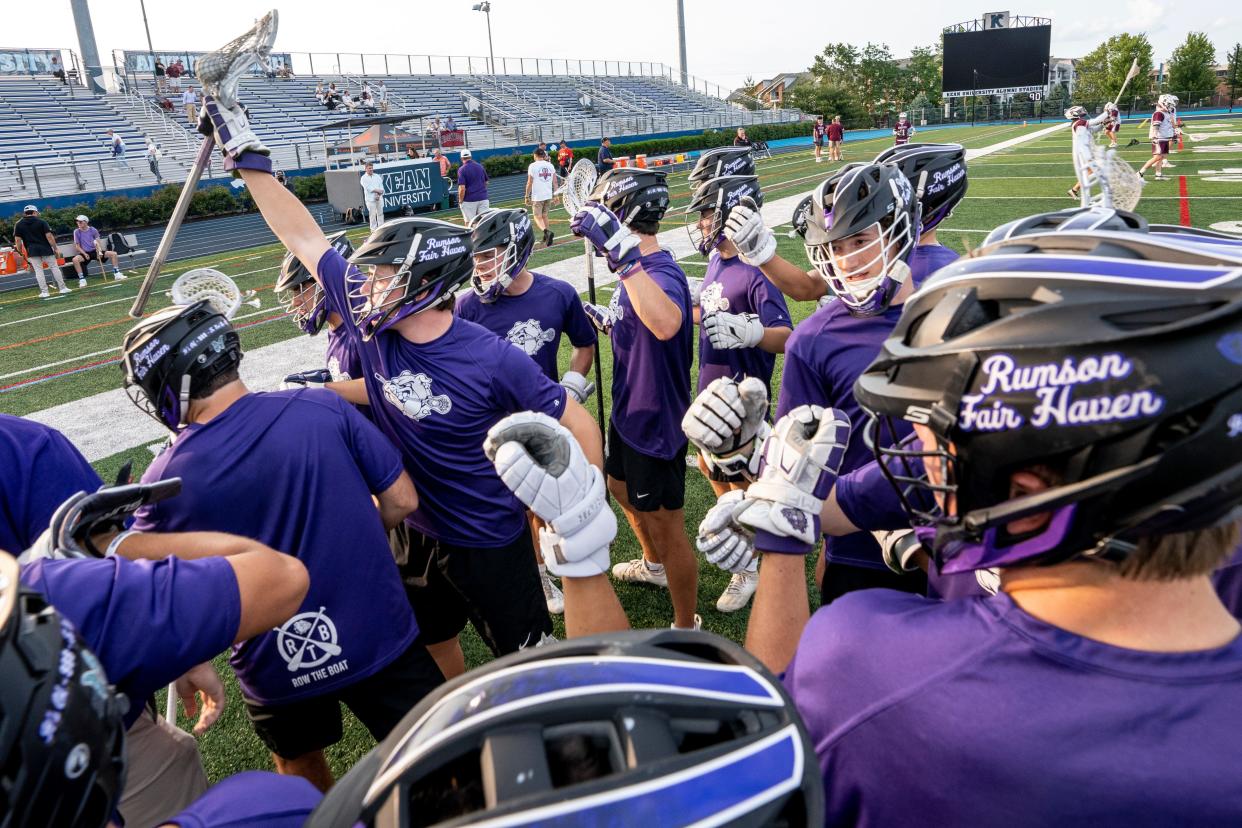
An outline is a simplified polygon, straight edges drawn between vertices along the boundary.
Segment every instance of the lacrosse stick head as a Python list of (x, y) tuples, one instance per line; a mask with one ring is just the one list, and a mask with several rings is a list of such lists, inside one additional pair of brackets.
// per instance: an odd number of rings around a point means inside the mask
[(175, 305), (190, 305), (200, 301), (207, 301), (214, 311), (230, 319), (235, 315), (246, 298), (232, 279), (218, 270), (210, 268), (195, 268), (180, 275), (171, 287), (171, 298)]
[(570, 217), (576, 216), (585, 206), (590, 199), (590, 194), (594, 187), (598, 176), (598, 172), (594, 163), (590, 159), (582, 158), (576, 163), (567, 176), (562, 190), (563, 204)]
[(256, 65), (265, 65), (272, 49), (278, 28), (278, 12), (273, 10), (257, 21), (250, 30), (216, 50), (205, 55), (196, 63), (196, 71), (205, 92), (228, 108), (237, 104), (237, 92), (240, 79)]
[(1100, 206), (1126, 211), (1133, 211), (1140, 199), (1144, 182), (1134, 169), (1112, 149), (1106, 149), (1098, 145), (1093, 148), (1093, 159), (1095, 167), (1095, 181), (1099, 186), (1099, 191), (1090, 195), (1088, 206)]

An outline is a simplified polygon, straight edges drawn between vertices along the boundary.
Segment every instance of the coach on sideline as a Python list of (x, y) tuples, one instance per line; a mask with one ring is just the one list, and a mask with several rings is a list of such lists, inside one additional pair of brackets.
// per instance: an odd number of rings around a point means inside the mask
[(611, 138), (604, 137), (598, 150), (596, 163), (598, 174), (602, 175), (612, 169), (616, 163), (611, 152)]
[(374, 172), (374, 163), (368, 160), (364, 166), (364, 173), (361, 177), (360, 184), (364, 193), (364, 200), (367, 210), (370, 229), (373, 231), (383, 223), (384, 217), (383, 203), (384, 193), (383, 178)]

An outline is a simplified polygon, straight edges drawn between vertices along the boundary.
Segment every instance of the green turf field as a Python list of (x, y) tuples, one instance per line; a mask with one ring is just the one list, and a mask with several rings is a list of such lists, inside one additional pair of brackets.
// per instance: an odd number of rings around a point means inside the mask
[[(0, 412), (22, 415), (120, 387), (116, 349), (131, 321), (126, 314), (139, 282), (103, 283), (96, 276), (89, 288), (47, 301), (38, 300), (34, 291), (0, 295)], [(1065, 191), (1074, 181), (1066, 130), (969, 162), (969, 195), (939, 232), (941, 242), (961, 251), (972, 249), (992, 227), (1013, 218), (1073, 206)], [(1138, 211), (1153, 222), (1179, 224), (1184, 209), (1195, 226), (1242, 219), (1242, 120), (1218, 119), (1187, 123), (1186, 130), (1200, 140), (1187, 140), (1183, 152), (1171, 156), (1170, 180), (1147, 184)], [(234, 277), (243, 289), (258, 289), (264, 301), (261, 309), (244, 308), (237, 318), (246, 351), (299, 335), (272, 300), (270, 290), (284, 253), (277, 246), (239, 250), (229, 255), (175, 263), (160, 280), (151, 308), (161, 307), (169, 301), (162, 293), (177, 275), (193, 267), (211, 265)], [(235, 683), (222, 659), (219, 665), (230, 686), (230, 704), (221, 722), (200, 742), (212, 780), (243, 770), (270, 767), (268, 756), (246, 722)], [(759, 175), (768, 200), (806, 193), (836, 166), (813, 163), (809, 149), (760, 162)], [(748, 613), (725, 616), (713, 607), (728, 578), (711, 566), (700, 569), (699, 602), (705, 628), (741, 640)], [(663, 591), (619, 585), (617, 590), (634, 626), (659, 626), (671, 622), (671, 608)], [(958, 141), (970, 148), (984, 147), (1050, 126), (1046, 123), (1025, 126), (986, 126), (927, 131), (917, 137), (933, 141)], [(358, 722), (347, 718), (346, 738), (329, 753), (335, 772), (342, 773), (372, 745)], [(568, 220), (560, 209), (555, 214), (556, 246), (536, 250), (530, 268), (580, 254), (582, 245), (568, 234)], [(713, 499), (707, 483), (693, 471), (688, 476), (686, 515), (688, 528), (695, 528)], [(139, 474), (152, 457), (147, 447), (136, 447), (105, 458), (95, 464), (106, 479), (128, 458)], [(888, 138), (846, 143), (846, 160), (868, 160), (892, 142)], [(665, 229), (682, 223), (675, 211), (689, 200), (685, 174), (670, 176), (674, 205)], [(615, 561), (637, 556), (638, 546), (623, 518), (613, 553)], [(806, 260), (799, 240), (787, 238), (787, 227), (777, 228), (781, 254), (793, 261)], [(469, 633), (464, 640), (469, 663), (478, 664), (488, 656), (477, 639)], [(1122, 150), (1122, 156), (1137, 168), (1149, 156), (1149, 144)], [(815, 309), (812, 303), (789, 302), (795, 322)], [(1121, 143), (1146, 134), (1134, 122), (1122, 126)], [(685, 260), (690, 275), (702, 275), (702, 260)], [(350, 232), (355, 244), (367, 234), (364, 228)], [(460, 217), (455, 209), (440, 216), (454, 221)], [(605, 372), (612, 361), (603, 343)], [(562, 370), (568, 358), (568, 345), (562, 348)], [(774, 395), (782, 365), (778, 358)]]

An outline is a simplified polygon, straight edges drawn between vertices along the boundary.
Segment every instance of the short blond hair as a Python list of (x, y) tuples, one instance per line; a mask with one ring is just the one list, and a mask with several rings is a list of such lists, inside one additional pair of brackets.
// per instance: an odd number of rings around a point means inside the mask
[(1116, 565), (1119, 575), (1125, 579), (1137, 581), (1166, 581), (1208, 575), (1217, 570), (1238, 548), (1242, 533), (1242, 527), (1235, 521), (1215, 527), (1173, 534), (1146, 537), (1139, 541), (1137, 550)]

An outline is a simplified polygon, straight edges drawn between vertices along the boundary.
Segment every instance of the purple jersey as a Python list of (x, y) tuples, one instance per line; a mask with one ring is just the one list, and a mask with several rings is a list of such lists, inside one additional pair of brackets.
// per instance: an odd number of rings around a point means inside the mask
[[(725, 258), (713, 252), (702, 285), (699, 302), (703, 318), (714, 312), (758, 314), (764, 327), (792, 327), (789, 312), (783, 295), (759, 269), (743, 262), (740, 256)], [(702, 391), (710, 382), (720, 377), (730, 377), (740, 381), (745, 375), (761, 379), (769, 390), (776, 356), (758, 347), (739, 349), (717, 349), (711, 344), (705, 331), (700, 328), (698, 391)]]
[[(809, 404), (835, 408), (847, 414), (852, 425), (850, 440), (840, 471), (845, 474), (869, 462), (874, 456), (861, 437), (866, 418), (852, 394), (857, 379), (875, 357), (900, 316), (902, 306), (891, 306), (881, 315), (870, 317), (853, 317), (841, 302), (835, 300), (819, 309), (797, 326), (787, 342), (783, 375), (776, 415), (776, 420), (795, 407)], [(825, 546), (825, 560), (872, 568), (884, 568), (879, 547), (870, 533), (861, 532), (830, 539)], [(900, 439), (910, 432), (909, 424), (899, 420)]]
[[(460, 546), (487, 548), (506, 546), (528, 529), (525, 508), (503, 483), (481, 448), (489, 428), (508, 414), (528, 410), (540, 412), (559, 420), (565, 411), (565, 388), (547, 378), (525, 353), (477, 324), (455, 317), (447, 332), (433, 341), (415, 344), (394, 331), (382, 332), (365, 344), (349, 320), (344, 326), (359, 345), (373, 418), (402, 453), (404, 463), (419, 492), (419, 507), (406, 521), (411, 527), (432, 538)], [(339, 307), (345, 307), (346, 273), (351, 266), (334, 250), (328, 249), (319, 263), (318, 274), (325, 291)]]
[(470, 202), (488, 200), (487, 186), (488, 176), (483, 166), (472, 160), (465, 160), (458, 169), (457, 185), (465, 187), (463, 201)]
[(326, 366), (335, 381), (344, 381), (361, 378), (363, 374), (362, 364), (359, 350), (353, 339), (349, 336), (346, 328), (343, 324), (334, 329), (330, 329), (327, 334)]
[(921, 287), (926, 279), (942, 268), (957, 260), (961, 256), (956, 251), (939, 244), (915, 245), (910, 257), (909, 264), (911, 271), (911, 280), (916, 288)]
[(49, 525), (52, 515), (65, 499), (80, 491), (93, 492), (103, 484), (99, 476), (72, 443), (56, 430), (31, 420), (0, 414), (0, 544), (0, 548), (16, 556), (27, 549)]
[(559, 381), (558, 356), (561, 334), (565, 333), (574, 347), (595, 346), (597, 339), (595, 330), (587, 317), (577, 292), (566, 282), (537, 273), (532, 273), (533, 281), (526, 291), (518, 295), (501, 294), (494, 303), (484, 303), (474, 291), (465, 292), (457, 302), (456, 312), (459, 317), (478, 324), (518, 347), (534, 360), (544, 374), (554, 382)]
[(668, 341), (660, 341), (639, 319), (622, 282), (615, 287), (610, 304), (615, 321), (610, 331), (614, 357), (611, 419), (618, 433), (629, 446), (641, 453), (663, 459), (670, 459), (685, 452), (687, 441), (681, 428), (681, 421), (690, 404), (690, 367), (693, 357), (693, 322), (688, 283), (685, 274), (666, 250), (640, 257), (641, 268), (682, 312), (682, 325), (677, 334)]
[(247, 697), (263, 704), (282, 704), (328, 693), (371, 675), (403, 652), (417, 635), (417, 627), (372, 496), (390, 488), (402, 471), (399, 455), (381, 432), (335, 393), (319, 389), (246, 394), (209, 422), (189, 425), (152, 464), (142, 478), (146, 482), (181, 476), (184, 488), (179, 496), (141, 508), (135, 517), (135, 529), (169, 532), (222, 531), (253, 538), (302, 560), (310, 575), (310, 590), (298, 612), (280, 628), (237, 645), (231, 661)]
[(322, 793), (303, 777), (260, 771), (246, 771), (224, 779), (211, 787), (197, 800), (176, 816), (166, 820), (164, 824), (192, 828), (301, 828), (323, 797)]
[(807, 626), (783, 680), (806, 724), (819, 759), (826, 795), (827, 825), (1121, 825), (1242, 824), (1242, 786), (1238, 782), (1238, 733), (1242, 732), (1242, 636), (1220, 649), (1182, 653), (1141, 652), (1100, 643), (1044, 623), (1022, 611), (1006, 594), (942, 603), (890, 590), (865, 590), (844, 596), (816, 613)]
[(1237, 618), (1242, 619), (1242, 546), (1240, 546), (1226, 563), (1213, 574), (1213, 580), (1217, 593), (1228, 610)]
[(21, 568), (21, 583), (45, 596), (76, 628), (88, 647), (99, 657), (109, 681), (129, 698), (130, 705), (124, 721), (127, 727), (137, 720), (148, 697), (193, 667), (218, 655), (232, 644), (240, 626), (241, 608), (236, 577), (227, 559), (214, 557), (195, 560), (130, 561), (123, 558), (58, 560), (39, 560)]

